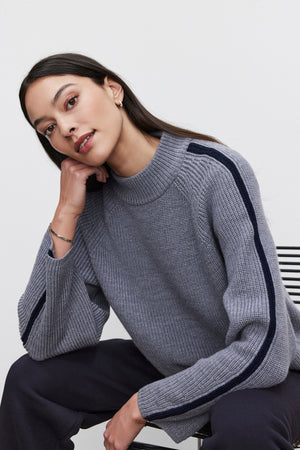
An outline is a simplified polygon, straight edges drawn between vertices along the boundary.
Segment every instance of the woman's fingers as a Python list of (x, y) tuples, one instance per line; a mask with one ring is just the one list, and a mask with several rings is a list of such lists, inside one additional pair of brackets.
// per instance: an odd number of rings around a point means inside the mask
[(64, 212), (78, 217), (82, 212), (84, 207), (86, 195), (86, 183), (89, 176), (95, 174), (99, 176), (101, 172), (101, 180), (105, 181), (104, 175), (102, 175), (101, 169), (83, 164), (70, 158), (66, 158), (61, 165), (61, 181), (60, 192), (59, 209)]
[(105, 166), (103, 165), (98, 167), (103, 173), (106, 178), (110, 177), (109, 176), (109, 174)]
[(84, 179), (87, 174), (88, 174), (88, 176), (95, 174), (98, 181), (101, 182), (105, 183), (106, 182), (108, 177), (109, 177), (109, 173), (104, 165), (96, 167), (92, 166), (89, 166), (72, 159), (73, 158), (67, 158), (63, 161), (61, 166), (62, 170), (77, 172), (77, 170), (85, 170), (80, 174)]
[(101, 166), (97, 168), (96, 176), (97, 180), (104, 183), (106, 182), (109, 175), (105, 167), (103, 166)]

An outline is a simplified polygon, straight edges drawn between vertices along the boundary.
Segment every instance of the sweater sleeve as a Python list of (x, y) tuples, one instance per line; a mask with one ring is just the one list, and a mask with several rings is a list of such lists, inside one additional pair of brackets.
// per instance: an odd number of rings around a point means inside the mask
[[(286, 292), (282, 284), (275, 247), (264, 214), (260, 198), (259, 188), (254, 174), (248, 163), (240, 156), (229, 157), (216, 150), (210, 149), (211, 153), (203, 150), (206, 158), (210, 158), (211, 171), (210, 182), (207, 186), (205, 203), (213, 235), (223, 259), (228, 281), (223, 297), (223, 302), (229, 324), (223, 349), (208, 357), (200, 359), (191, 367), (141, 388), (138, 395), (140, 411), (144, 418), (155, 422), (167, 430), (169, 425), (175, 422), (184, 426), (191, 422), (187, 420), (199, 416), (200, 420), (193, 422), (195, 428), (189, 430), (185, 437), (196, 431), (198, 426), (208, 421), (209, 408), (224, 395), (232, 391), (249, 388), (265, 388), (282, 382), (286, 377), (294, 349), (289, 320), (286, 311)], [(200, 419), (206, 415), (206, 421)], [(201, 209), (204, 203), (202, 198)]]
[(75, 236), (75, 242), (69, 251), (61, 259), (53, 258), (53, 246), (52, 239), (48, 230), (44, 236), (27, 287), (18, 304), (19, 325), (22, 342), (31, 357), (36, 360), (43, 360), (70, 351), (95, 344), (99, 341), (103, 327), (109, 315), (109, 307), (102, 291), (97, 281), (83, 240), (77, 228)]

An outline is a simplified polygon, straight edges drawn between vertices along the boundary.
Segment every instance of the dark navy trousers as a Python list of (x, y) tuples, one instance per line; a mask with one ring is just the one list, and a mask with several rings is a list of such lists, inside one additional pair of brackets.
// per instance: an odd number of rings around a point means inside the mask
[[(163, 377), (144, 357), (130, 340), (115, 339), (107, 341), (101, 341), (98, 345), (72, 352), (40, 362), (32, 360), (28, 355), (24, 355), (12, 365), (6, 380), (0, 411), (0, 450), (70, 450), (75, 447), (70, 438), (82, 428), (87, 428), (107, 420), (141, 387)], [(300, 372), (291, 371), (284, 382), (272, 388), (245, 390), (232, 393), (221, 398), (212, 409), (211, 414), (212, 436), (204, 441), (203, 450), (291, 450), (293, 442), (300, 438)]]

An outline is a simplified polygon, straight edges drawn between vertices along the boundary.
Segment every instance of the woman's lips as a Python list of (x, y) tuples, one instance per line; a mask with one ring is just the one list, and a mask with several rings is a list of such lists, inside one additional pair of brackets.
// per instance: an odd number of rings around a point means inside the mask
[(80, 153), (83, 154), (88, 152), (92, 144), (93, 137), (95, 133), (95, 131), (89, 133), (87, 133), (79, 138), (74, 145), (75, 151)]

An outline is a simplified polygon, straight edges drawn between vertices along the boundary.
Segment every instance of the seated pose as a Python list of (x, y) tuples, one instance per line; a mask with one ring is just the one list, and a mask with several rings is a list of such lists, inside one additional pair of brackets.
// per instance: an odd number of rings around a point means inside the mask
[[(29, 282), (18, 306), (21, 336), (27, 354), (13, 364), (7, 376), (0, 412), (0, 445), (2, 450), (61, 450), (75, 448), (70, 438), (80, 430), (108, 420), (104, 435), (104, 445), (107, 450), (126, 450), (148, 420), (158, 424), (176, 442), (181, 442), (210, 421), (212, 435), (204, 441), (204, 450), (289, 450), (300, 435), (300, 315), (283, 286), (274, 243), (265, 218), (256, 177), (248, 163), (240, 154), (211, 137), (173, 126), (160, 120), (148, 112), (121, 78), (94, 60), (78, 54), (59, 54), (43, 59), (34, 66), (20, 87), (20, 99), (23, 112), (49, 156), (61, 170), (60, 198), (51, 222), (44, 235)], [(111, 307), (132, 339), (100, 340), (103, 327), (108, 318)], [(186, 89), (185, 81), (177, 89)]]

